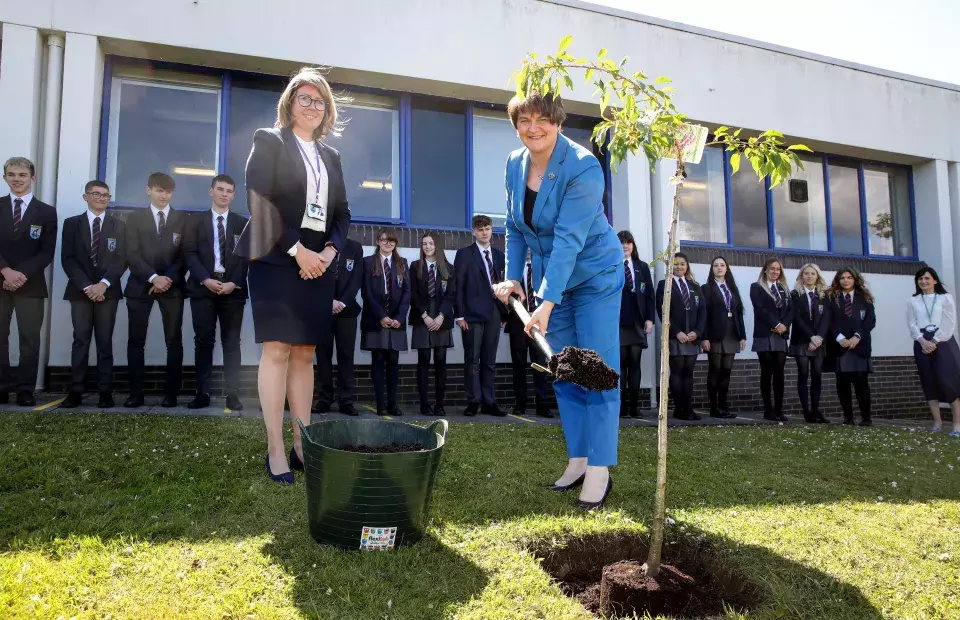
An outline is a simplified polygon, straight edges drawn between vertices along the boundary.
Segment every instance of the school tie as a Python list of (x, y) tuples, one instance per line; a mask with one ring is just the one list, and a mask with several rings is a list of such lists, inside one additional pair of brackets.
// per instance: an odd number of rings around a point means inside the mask
[(99, 250), (101, 229), (100, 218), (96, 216), (93, 221), (90, 251), (90, 257), (94, 266), (98, 266), (99, 258)]
[(808, 300), (810, 320), (813, 321), (814, 317), (814, 309), (815, 301), (814, 292), (808, 290)]
[(436, 279), (435, 264), (429, 264), (428, 283), (428, 296), (433, 299), (436, 295)]
[(536, 306), (535, 299), (533, 292), (532, 267), (532, 263), (527, 263), (526, 268), (527, 268), (525, 282), (525, 287), (526, 305), (528, 312), (533, 312)]
[(490, 250), (488, 249), (484, 251), (486, 263), (491, 284), (496, 284), (498, 281), (496, 274), (490, 255)]
[(691, 306), (690, 305), (690, 297), (689, 292), (684, 281), (686, 279), (682, 278), (679, 281), (679, 287), (681, 292), (681, 296), (684, 304), (685, 309), (689, 310)]
[(632, 268), (629, 261), (625, 260), (624, 262), (625, 274), (625, 285), (631, 292), (635, 292), (634, 283), (634, 277)]
[(388, 306), (389, 306), (392, 300), (393, 286), (393, 278), (389, 260), (385, 258), (383, 260), (383, 270), (386, 283), (384, 295)]
[(723, 296), (725, 305), (727, 310), (730, 311), (731, 307), (732, 298), (730, 293), (727, 288), (725, 283), (721, 284), (721, 289)]
[(778, 309), (783, 307), (783, 300), (779, 290), (779, 287), (775, 284), (770, 287), (772, 292), (775, 299), (775, 304)]
[(844, 311), (845, 315), (849, 318), (853, 316), (853, 312), (851, 296), (850, 294), (844, 294)]
[(219, 253), (221, 266), (225, 269), (226, 257), (225, 259), (226, 251), (226, 241), (225, 230), (223, 222), (224, 218), (222, 214), (217, 217), (217, 225), (218, 239)]
[(14, 200), (13, 223), (13, 230), (14, 234), (18, 233), (22, 217), (22, 210), (23, 200), (19, 197)]
[(165, 225), (165, 216), (162, 211), (158, 211), (158, 219), (157, 230), (158, 240), (162, 241), (164, 233)]

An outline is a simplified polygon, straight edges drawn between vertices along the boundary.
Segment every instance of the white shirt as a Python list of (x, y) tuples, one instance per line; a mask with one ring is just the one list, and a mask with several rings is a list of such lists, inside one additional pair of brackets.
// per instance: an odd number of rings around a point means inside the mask
[[(92, 240), (94, 220), (99, 218), (100, 222), (101, 234), (103, 228), (105, 213), (97, 215), (88, 209), (86, 213), (91, 235), (91, 242)], [(105, 278), (100, 280), (100, 282), (106, 284), (108, 287), (112, 284)], [(89, 285), (83, 289), (85, 291), (93, 285)], [(101, 243), (103, 243), (103, 239), (101, 238)]]
[(11, 217), (15, 211), (15, 206), (13, 202), (18, 199), (22, 200), (21, 211), (21, 220), (25, 216), (27, 208), (32, 200), (34, 195), (32, 192), (31, 192), (19, 197), (12, 194), (13, 193), (8, 194), (11, 201)]
[[(326, 230), (327, 203), (328, 186), (329, 182), (327, 170), (319, 154), (318, 146), (314, 140), (304, 141), (295, 135), (298, 145), (298, 150), (305, 165), (307, 178), (306, 207), (301, 223), (301, 227), (321, 232)], [(321, 208), (322, 217), (310, 217), (310, 207), (315, 204)]]
[[(170, 208), (168, 204), (164, 209), (160, 209), (151, 203), (151, 209), (157, 233), (159, 234), (159, 218), (158, 214), (162, 212), (164, 216), (164, 220), (165, 226), (169, 219)], [(159, 275), (156, 273), (148, 278), (148, 283), (152, 284), (153, 280)]]
[(936, 294), (934, 295), (916, 295), (911, 297), (907, 309), (907, 320), (911, 338), (918, 341), (922, 339), (924, 328), (930, 325), (938, 328), (933, 338), (933, 342), (943, 342), (953, 337), (956, 327), (956, 308), (953, 296), (949, 294)]
[[(222, 214), (224, 232), (226, 237), (226, 232), (229, 210), (229, 208), (221, 214), (211, 207), (212, 219), (213, 242), (214, 268), (214, 272), (224, 272), (225, 268), (223, 258), (220, 254), (219, 238), (218, 219)], [(226, 244), (230, 241), (225, 239)]]
[[(691, 289), (690, 282), (685, 279), (687, 278), (681, 278), (676, 276), (672, 276), (674, 281), (678, 287), (684, 286), (689, 294)], [(681, 280), (685, 280), (684, 281), (681, 286)], [(679, 290), (684, 290), (683, 287)]]

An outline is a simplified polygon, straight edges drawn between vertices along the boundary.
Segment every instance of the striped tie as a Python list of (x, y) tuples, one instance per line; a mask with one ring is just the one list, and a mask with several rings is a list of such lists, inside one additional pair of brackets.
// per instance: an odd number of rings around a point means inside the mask
[(498, 283), (497, 275), (490, 257), (490, 250), (488, 249), (484, 251), (488, 272), (490, 279), (492, 285)]
[(433, 299), (436, 295), (436, 279), (435, 264), (431, 263), (429, 266), (428, 281), (428, 296)]
[(849, 318), (853, 316), (853, 312), (851, 296), (850, 294), (844, 294), (844, 312), (845, 316)]
[(225, 259), (226, 251), (226, 239), (223, 221), (223, 215), (219, 215), (217, 218), (218, 244), (219, 246), (220, 266), (225, 268), (226, 258)]
[(391, 267), (388, 259), (384, 258), (383, 261), (383, 270), (386, 284), (384, 294), (387, 305), (388, 307), (392, 301), (393, 285), (393, 279)]
[(165, 216), (162, 211), (158, 211), (158, 221), (157, 230), (158, 240), (162, 241), (164, 233), (165, 225)]
[(690, 310), (690, 297), (689, 292), (685, 283), (685, 278), (679, 279), (681, 295), (684, 305), (685, 309)]
[(629, 291), (634, 292), (634, 278), (633, 271), (629, 262), (629, 261), (624, 260), (625, 276), (625, 286)]
[(783, 307), (784, 303), (783, 304), (783, 299), (780, 293), (779, 287), (775, 284), (770, 287), (773, 295), (775, 299), (775, 304), (778, 309)]
[(726, 283), (721, 284), (721, 289), (723, 296), (726, 309), (729, 311), (731, 310), (732, 296), (727, 288)]
[(94, 266), (98, 266), (99, 260), (99, 252), (100, 240), (101, 226), (99, 217), (95, 217), (93, 223), (91, 240), (90, 255), (91, 260)]
[(13, 225), (13, 230), (14, 234), (18, 233), (22, 217), (22, 210), (23, 200), (19, 197), (14, 200)]

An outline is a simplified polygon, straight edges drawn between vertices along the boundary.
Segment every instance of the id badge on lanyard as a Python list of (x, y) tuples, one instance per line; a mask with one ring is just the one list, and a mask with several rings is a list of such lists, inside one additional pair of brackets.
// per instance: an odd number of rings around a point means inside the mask
[(323, 170), (318, 145), (314, 142), (316, 161), (316, 168), (298, 140), (297, 145), (310, 171), (311, 176), (314, 182), (314, 195), (313, 200), (308, 203), (302, 223), (301, 227), (321, 232), (326, 231), (326, 222), (327, 210), (324, 206), (320, 204), (321, 198), (320, 194), (322, 181)]

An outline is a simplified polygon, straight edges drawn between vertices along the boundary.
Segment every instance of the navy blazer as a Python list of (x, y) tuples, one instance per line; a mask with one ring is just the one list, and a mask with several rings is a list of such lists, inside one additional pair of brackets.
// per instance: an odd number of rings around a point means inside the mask
[(104, 294), (107, 299), (118, 299), (122, 297), (120, 281), (127, 268), (125, 246), (125, 227), (123, 221), (105, 214), (102, 220), (98, 258), (98, 265), (94, 265), (90, 257), (91, 241), (91, 230), (87, 212), (65, 219), (62, 234), (61, 263), (68, 280), (64, 293), (63, 299), (69, 301), (85, 301), (89, 299), (82, 290), (105, 279), (111, 283)]
[[(187, 224), (184, 245), (185, 260), (190, 272), (186, 285), (186, 292), (190, 298), (209, 297), (224, 297), (213, 293), (201, 283), (213, 275), (215, 267), (214, 245), (218, 240), (214, 232), (214, 216), (212, 210), (192, 214)], [(226, 247), (225, 256), (221, 257), (225, 271), (224, 282), (233, 282), (238, 288), (224, 298), (243, 301), (248, 297), (247, 284), (247, 274), (249, 263), (248, 259), (236, 255), (235, 249), (248, 218), (230, 211), (224, 223)]]
[[(34, 196), (22, 214), (22, 218), (17, 234), (13, 233), (12, 221), (13, 215), (13, 206), (11, 198), (7, 195), (0, 198), (0, 268), (11, 268), (24, 274), (28, 280), (13, 294), (36, 298), (46, 298), (48, 293), (44, 269), (52, 263), (55, 251), (58, 222), (57, 214), (54, 207), (43, 202)], [(0, 274), (0, 284), (5, 279)]]
[[(411, 264), (410, 271), (411, 295), (409, 322), (411, 326), (425, 324), (421, 315), (429, 310), (430, 300), (428, 293), (428, 267), (424, 264), (424, 274), (421, 278), (419, 271), (421, 260), (416, 260)], [(442, 329), (452, 329), (456, 317), (453, 316), (454, 305), (456, 297), (454, 273), (450, 273), (448, 279), (442, 279), (437, 271), (436, 294), (439, 298), (439, 313), (444, 315)]]
[(836, 338), (841, 334), (848, 339), (856, 334), (860, 336), (861, 340), (853, 350), (855, 354), (865, 358), (872, 357), (872, 331), (876, 325), (876, 316), (874, 304), (868, 302), (859, 295), (855, 295), (852, 304), (852, 317), (846, 317), (842, 296), (829, 297), (825, 306), (829, 306), (829, 327), (827, 339), (827, 357), (835, 359), (847, 351), (836, 342)]
[[(687, 278), (690, 298), (690, 309), (685, 308), (680, 290), (671, 275), (672, 291), (671, 295), (669, 336), (674, 339), (679, 332), (688, 333), (692, 331), (696, 333), (699, 339), (703, 334), (706, 321), (706, 312), (704, 300), (699, 285)], [(662, 322), (662, 311), (665, 288), (664, 280), (660, 280), (657, 286), (656, 295), (656, 304), (658, 315)]]
[(793, 323), (793, 330), (791, 340), (791, 346), (807, 346), (814, 335), (826, 339), (828, 333), (830, 320), (829, 319), (830, 307), (826, 296), (814, 296), (813, 317), (811, 321), (809, 299), (806, 293), (802, 294), (794, 290), (791, 294), (794, 308)]
[(703, 340), (712, 341), (721, 341), (727, 336), (728, 321), (733, 319), (738, 340), (746, 340), (746, 333), (744, 319), (744, 308), (738, 292), (728, 286), (731, 296), (731, 306), (730, 311), (733, 315), (732, 319), (727, 316), (728, 312), (723, 295), (718, 283), (711, 277), (709, 281), (702, 285), (701, 290), (705, 301), (706, 315), (706, 320)]
[(506, 274), (508, 279), (517, 281), (521, 279), (528, 249), (532, 249), (533, 279), (538, 298), (560, 304), (565, 291), (574, 288), (600, 273), (623, 264), (622, 245), (606, 217), (602, 202), (605, 185), (604, 174), (599, 162), (591, 152), (560, 133), (539, 189), (533, 211), (532, 228), (524, 222), (524, 204), (530, 160), (529, 151), (524, 147), (511, 153), (507, 161), (505, 178), (507, 197), (506, 232)]
[[(653, 285), (651, 272), (648, 264), (640, 259), (631, 258), (634, 280), (634, 284), (637, 306), (639, 314), (639, 323), (643, 324), (647, 321), (655, 322), (656, 318), (656, 307), (655, 290)], [(630, 326), (624, 323), (624, 317), (622, 309), (620, 325), (625, 326)]]
[(776, 285), (781, 294), (784, 301), (781, 308), (777, 308), (775, 300), (765, 287), (758, 282), (754, 282), (749, 290), (754, 312), (754, 323), (753, 338), (761, 338), (776, 334), (771, 330), (779, 324), (786, 326), (787, 330), (781, 335), (785, 340), (789, 337), (791, 325), (793, 321), (794, 308), (790, 294), (778, 282)]
[(151, 206), (132, 211), (128, 216), (125, 223), (127, 246), (127, 257), (130, 269), (130, 274), (124, 292), (125, 298), (148, 298), (151, 285), (148, 280), (154, 274), (169, 277), (173, 282), (172, 286), (165, 292), (153, 297), (165, 296), (174, 297), (182, 296), (186, 269), (182, 248), (188, 217), (186, 213), (169, 208), (162, 239), (158, 240), (156, 222)]
[(410, 306), (411, 289), (410, 284), (410, 272), (405, 259), (399, 258), (406, 268), (402, 277), (398, 277), (394, 272), (395, 283), (394, 292), (389, 307), (385, 306), (385, 291), (382, 267), (379, 276), (374, 273), (374, 260), (380, 260), (379, 252), (363, 259), (363, 309), (361, 321), (361, 329), (366, 332), (375, 332), (381, 329), (380, 320), (386, 316), (401, 323), (400, 330), (405, 328)]
[(279, 129), (259, 129), (255, 132), (253, 147), (246, 165), (246, 186), (251, 217), (242, 235), (237, 251), (239, 255), (276, 264), (289, 264), (295, 268), (295, 260), (286, 253), (299, 241), (307, 248), (316, 252), (321, 251), (328, 242), (339, 250), (346, 239), (351, 219), (339, 154), (336, 150), (322, 142), (318, 142), (321, 159), (327, 171), (328, 183), (326, 230), (318, 232), (300, 227), (307, 204), (308, 187), (313, 181), (305, 166), (295, 137), (290, 127)]
[[(478, 245), (474, 243), (457, 251), (454, 262), (455, 298), (455, 319), (461, 318), (470, 323), (484, 323), (496, 316), (502, 321), (507, 315), (507, 307), (494, 297), (490, 281), (487, 275), (487, 267)], [(502, 282), (505, 269), (505, 254), (491, 245), (491, 258), (496, 272)]]
[(362, 246), (354, 240), (346, 239), (343, 246), (339, 252), (335, 262), (337, 271), (334, 299), (341, 302), (347, 306), (334, 318), (355, 318), (360, 316), (361, 307), (357, 299), (363, 284), (364, 264)]

